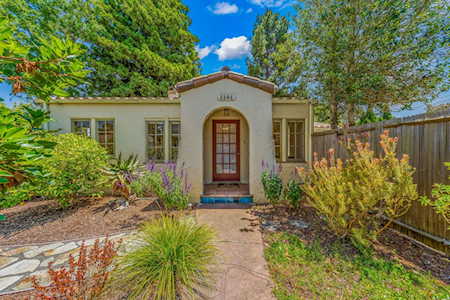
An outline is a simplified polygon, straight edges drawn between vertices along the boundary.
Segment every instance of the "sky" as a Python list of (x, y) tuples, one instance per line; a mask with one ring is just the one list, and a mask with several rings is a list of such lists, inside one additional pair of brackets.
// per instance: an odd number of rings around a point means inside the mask
[[(291, 0), (182, 0), (189, 8), (189, 15), (192, 21), (190, 29), (198, 38), (197, 50), (201, 61), (201, 74), (207, 74), (219, 71), (224, 66), (228, 66), (233, 71), (245, 74), (247, 73), (246, 60), (250, 50), (250, 42), (252, 31), (257, 15), (263, 14), (266, 9), (269, 8), (286, 16), (292, 15), (295, 11), (293, 4), (298, 1)], [(425, 112), (425, 105), (421, 103), (415, 103), (412, 110), (406, 111), (396, 111), (399, 109), (394, 109), (394, 116), (407, 116)], [(18, 100), (10, 95), (10, 86), (4, 83), (0, 84), (0, 97), (7, 100), (8, 105), (13, 103)], [(432, 104), (450, 103), (450, 91), (439, 96)]]

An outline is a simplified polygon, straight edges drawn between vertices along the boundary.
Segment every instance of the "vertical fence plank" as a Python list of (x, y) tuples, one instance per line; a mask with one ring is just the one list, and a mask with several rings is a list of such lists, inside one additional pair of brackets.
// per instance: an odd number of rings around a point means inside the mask
[[(317, 133), (313, 134), (313, 150), (319, 158), (327, 157), (329, 148), (334, 148), (337, 157), (344, 159), (348, 158), (344, 145), (338, 142), (339, 137), (344, 140), (350, 136), (356, 138), (368, 133), (367, 141), (377, 155), (382, 155), (382, 150), (379, 144), (379, 136), (386, 128), (391, 136), (399, 137), (398, 149), (399, 157), (404, 154), (408, 154), (411, 165), (416, 169), (414, 180), (417, 185), (420, 194), (430, 196), (434, 183), (442, 183), (449, 184), (449, 173), (443, 162), (450, 162), (450, 109), (441, 111), (430, 114), (425, 114), (348, 128)], [(406, 215), (400, 218), (402, 222), (438, 237), (450, 239), (450, 232), (443, 218), (435, 213), (431, 207), (423, 207), (416, 201)], [(444, 252), (450, 253), (450, 247), (409, 230), (395, 227), (414, 238)]]

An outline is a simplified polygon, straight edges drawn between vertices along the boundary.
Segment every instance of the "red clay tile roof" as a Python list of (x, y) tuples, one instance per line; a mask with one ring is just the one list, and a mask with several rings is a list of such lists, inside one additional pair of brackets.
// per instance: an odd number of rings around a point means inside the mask
[(180, 82), (176, 84), (174, 88), (178, 92), (184, 92), (194, 88), (197, 88), (207, 84), (213, 83), (220, 80), (224, 79), (228, 79), (257, 88), (269, 93), (274, 94), (277, 88), (275, 84), (264, 80), (234, 72), (228, 71), (219, 71), (221, 72), (214, 73), (207, 75), (197, 77), (190, 80)]

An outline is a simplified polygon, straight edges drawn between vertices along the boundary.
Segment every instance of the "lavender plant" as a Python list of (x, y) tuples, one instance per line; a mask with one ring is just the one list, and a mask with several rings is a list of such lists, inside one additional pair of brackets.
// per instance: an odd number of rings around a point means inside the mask
[(191, 186), (187, 182), (187, 175), (185, 171), (184, 164), (178, 169), (175, 163), (168, 163), (159, 167), (153, 162), (149, 162), (146, 166), (146, 170), (142, 173), (140, 177), (133, 181), (130, 185), (132, 192), (141, 197), (145, 195), (151, 194), (158, 197), (164, 207), (169, 210), (178, 209), (176, 210), (186, 209), (189, 203)]
[(263, 186), (266, 199), (273, 205), (278, 203), (282, 194), (283, 188), (283, 183), (281, 177), (280, 178), (281, 167), (271, 166), (263, 161), (262, 160), (262, 165), (263, 171), (261, 177), (261, 181)]

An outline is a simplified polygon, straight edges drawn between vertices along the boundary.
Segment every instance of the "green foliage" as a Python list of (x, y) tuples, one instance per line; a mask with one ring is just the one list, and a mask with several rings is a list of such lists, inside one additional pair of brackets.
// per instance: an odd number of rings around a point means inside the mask
[(298, 181), (292, 179), (290, 180), (289, 180), (284, 189), (284, 196), (287, 203), (295, 209), (298, 209), (300, 206), (300, 201), (302, 197), (303, 193), (302, 189)]
[(265, 169), (261, 175), (261, 180), (263, 187), (266, 199), (273, 205), (277, 204), (280, 200), (283, 190), (283, 183), (281, 178), (279, 174), (275, 170)]
[(195, 46), (197, 39), (189, 30), (191, 22), (188, 16), (188, 8), (179, 0), (114, 0), (110, 1), (100, 0), (87, 1), (81, 0), (3, 0), (0, 11), (11, 17), (11, 23), (18, 27), (17, 34), (22, 41), (28, 45), (37, 44), (58, 32), (62, 36), (68, 36), (86, 45), (86, 52), (82, 59), (93, 72), (87, 78), (88, 84), (78, 86), (76, 92), (93, 96), (166, 96), (168, 88), (179, 81), (191, 78), (199, 73), (199, 61)]
[(49, 119), (48, 114), (41, 110), (32, 108), (28, 106), (21, 106), (15, 109), (10, 109), (0, 102), (0, 190), (20, 183), (25, 180), (29, 180), (36, 177), (43, 176), (42, 170), (36, 162), (44, 158), (48, 150), (52, 148), (55, 144), (45, 138), (46, 132), (40, 129), (40, 126)]
[(351, 235), (360, 244), (365, 238), (374, 237), (381, 231), (388, 226), (390, 221), (383, 228), (379, 228), (380, 219), (383, 215), (391, 219), (395, 219), (406, 213), (411, 205), (418, 197), (417, 188), (412, 179), (414, 168), (409, 165), (407, 154), (400, 159), (396, 157), (397, 138), (390, 138), (386, 130), (380, 137), (380, 142), (385, 154), (379, 158), (375, 157), (374, 152), (369, 148), (369, 144), (356, 140), (349, 150), (350, 158), (344, 163), (339, 159), (335, 160), (334, 151), (330, 150), (330, 160), (323, 159), (314, 162), (312, 172), (308, 173), (302, 170), (298, 173), (306, 182), (303, 186), (303, 190), (308, 197), (308, 201), (325, 219), (329, 228), (342, 238)]
[(135, 176), (139, 166), (139, 161), (137, 155), (131, 155), (126, 159), (122, 159), (122, 155), (120, 152), (118, 157), (113, 159), (109, 166), (108, 170), (106, 172), (111, 179), (112, 183), (112, 189), (113, 193), (118, 193), (122, 196), (128, 199), (130, 195), (129, 185)]
[(207, 287), (211, 285), (210, 277), (211, 273), (210, 269), (218, 249), (213, 245), (214, 233), (208, 226), (196, 224), (192, 219), (180, 219), (172, 217), (163, 217), (148, 223), (144, 224), (138, 234), (136, 242), (137, 248), (126, 253), (118, 258), (117, 266), (112, 274), (110, 284), (111, 292), (124, 291), (127, 295), (127, 299), (191, 299), (198, 296), (199, 288)]
[(279, 86), (279, 93), (283, 94), (284, 90), (283, 82), (280, 76), (282, 71), (285, 69), (277, 58), (276, 55), (278, 49), (287, 39), (289, 22), (287, 18), (269, 9), (267, 9), (263, 15), (258, 16), (253, 28), (253, 33), (251, 43), (251, 54), (247, 61), (248, 71), (249, 75), (264, 79), (273, 82)]
[(26, 201), (31, 199), (32, 195), (30, 183), (26, 182), (21, 184), (5, 190), (1, 192), (0, 193), (0, 209), (4, 209), (12, 207), (21, 204)]
[[(35, 43), (25, 44), (13, 34), (17, 31), (11, 24), (11, 20), (4, 18), (0, 10), (0, 82), (5, 80), (12, 85), (12, 94), (24, 94), (28, 97), (32, 98), (36, 97), (47, 102), (51, 96), (68, 96), (66, 89), (82, 82), (82, 79), (89, 73), (84, 69), (85, 65), (78, 60), (78, 56), (82, 55), (83, 51), (80, 44), (75, 43), (68, 39), (60, 39), (51, 34), (45, 38), (40, 38)], [(22, 19), (23, 16), (17, 16)]]
[(449, 287), (434, 279), (430, 275), (409, 270), (398, 263), (384, 259), (365, 255), (348, 256), (342, 253), (338, 246), (331, 253), (323, 249), (316, 243), (305, 245), (297, 236), (288, 234), (275, 234), (268, 237), (268, 246), (265, 250), (265, 257), (268, 263), (269, 269), (275, 284), (274, 294), (278, 300), (312, 299), (444, 299), (450, 294)]
[(39, 160), (39, 164), (48, 176), (36, 183), (39, 187), (41, 195), (51, 199), (55, 199), (61, 206), (66, 206), (71, 205), (81, 197), (85, 196), (90, 197), (101, 194), (101, 190), (105, 185), (107, 181), (107, 177), (104, 171), (108, 166), (108, 161), (109, 157), (106, 151), (97, 141), (85, 136), (73, 134), (56, 135), (53, 139), (57, 144), (51, 152), (49, 157)]
[[(436, 213), (440, 215), (444, 218), (446, 222), (450, 224), (450, 185), (442, 184), (435, 184), (432, 193), (432, 200), (425, 196), (421, 197), (420, 200), (423, 205), (427, 205), (433, 207)], [(450, 172), (450, 163), (448, 162), (444, 164), (447, 166)], [(450, 175), (449, 178), (450, 181)]]
[(441, 92), (448, 89), (448, 56), (446, 34), (448, 27), (447, 13), (449, 4), (439, 0), (382, 0), (360, 1), (307, 0), (298, 5), (290, 41), (291, 47), (278, 55), (285, 56), (289, 52), (292, 57), (286, 71), (291, 82), (288, 86), (303, 86), (307, 91), (311, 99), (328, 106), (330, 121), (334, 129), (340, 120), (344, 120), (350, 125), (354, 125), (361, 115), (363, 118), (367, 111), (380, 105), (385, 107), (376, 111), (380, 116), (389, 111), (392, 104), (406, 104), (418, 101), (429, 101)]
[(152, 162), (148, 167), (146, 171), (141, 174), (130, 183), (131, 192), (140, 197), (147, 195), (155, 195), (166, 209), (171, 210), (175, 209), (178, 210), (186, 209), (191, 198), (190, 187), (186, 182), (186, 175), (183, 169), (178, 173), (174, 164), (170, 164), (163, 166), (157, 170), (155, 165)]

